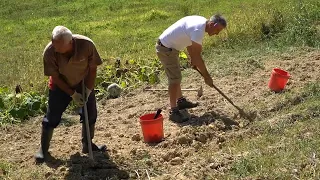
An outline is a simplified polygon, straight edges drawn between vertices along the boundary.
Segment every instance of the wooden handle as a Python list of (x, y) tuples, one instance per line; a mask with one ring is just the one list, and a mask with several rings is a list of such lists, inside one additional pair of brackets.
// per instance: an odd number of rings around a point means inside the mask
[(163, 111), (160, 109), (158, 109), (154, 117), (154, 119), (157, 119), (161, 113)]

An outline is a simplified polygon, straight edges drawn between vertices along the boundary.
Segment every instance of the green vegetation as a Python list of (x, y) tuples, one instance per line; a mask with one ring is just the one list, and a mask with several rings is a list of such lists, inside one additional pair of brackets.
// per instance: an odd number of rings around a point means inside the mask
[(46, 79), (43, 75), (42, 54), (44, 47), (49, 41), (51, 31), (55, 25), (65, 25), (75, 33), (86, 35), (93, 39), (102, 57), (107, 59), (102, 68), (106, 68), (115, 57), (119, 57), (125, 61), (132, 59), (138, 62), (147, 62), (156, 58), (154, 47), (155, 41), (164, 29), (183, 16), (195, 14), (210, 17), (213, 13), (220, 12), (228, 19), (228, 30), (217, 37), (207, 38), (204, 51), (205, 59), (213, 59), (217, 61), (214, 65), (218, 68), (224, 65), (217, 66), (223, 58), (215, 57), (224, 55), (232, 56), (228, 60), (238, 56), (233, 54), (242, 51), (239, 55), (252, 56), (245, 53), (249, 50), (259, 54), (268, 52), (272, 49), (282, 49), (292, 45), (297, 46), (304, 46), (319, 47), (319, 15), (318, 11), (320, 4), (317, 0), (299, 1), (263, 1), (221, 1), (217, 2), (206, 0), (195, 3), (191, 1), (171, 1), (165, 0), (143, 1), (133, 1), (113, 0), (103, 1), (99, 0), (85, 1), (40, 1), (33, 0), (27, 1), (17, 0), (13, 1), (5, 0), (0, 2), (2, 9), (0, 13), (0, 22), (2, 29), (2, 37), (0, 41), (1, 66), (0, 77), (0, 85), (11, 88), (20, 83), (25, 90), (41, 91), (45, 85)]
[[(30, 117), (42, 114), (46, 111), (47, 97), (47, 78), (43, 74), (42, 53), (44, 48), (49, 41), (52, 29), (57, 25), (63, 25), (69, 28), (73, 33), (85, 35), (91, 38), (95, 43), (104, 63), (99, 69), (98, 76), (96, 81), (99, 98), (107, 96), (106, 87), (111, 83), (119, 83), (124, 89), (136, 88), (146, 83), (153, 84), (166, 81), (160, 77), (163, 73), (161, 65), (157, 59), (154, 46), (159, 35), (170, 25), (182, 17), (195, 14), (209, 17), (213, 14), (219, 12), (227, 18), (228, 28), (216, 37), (205, 37), (203, 51), (203, 56), (208, 66), (210, 73), (216, 78), (230, 75), (247, 77), (256, 71), (263, 69), (265, 61), (273, 58), (262, 58), (276, 56), (283, 53), (293, 54), (296, 49), (303, 51), (320, 48), (320, 0), (245, 0), (221, 1), (203, 0), (199, 1), (183, 0), (139, 0), (135, 1), (113, 0), (57, 0), (51, 1), (27, 0), (0, 0), (0, 25), (1, 29), (0, 48), (0, 125), (22, 122)], [(261, 112), (262, 121), (257, 121), (251, 124), (249, 129), (240, 129), (249, 131), (233, 138), (223, 145), (221, 151), (229, 153), (238, 158), (231, 162), (230, 169), (218, 175), (217, 179), (315, 179), (320, 177), (319, 160), (320, 128), (320, 87), (319, 82), (312, 82), (302, 90), (296, 89), (280, 94), (267, 94), (276, 98), (271, 111), (269, 105), (257, 102), (255, 109)], [(5, 161), (0, 161), (0, 177), (11, 179), (16, 164), (10, 164)], [(25, 174), (32, 179), (38, 179), (44, 174), (42, 170)], [(184, 64), (184, 68), (188, 68), (186, 55), (181, 52), (180, 57)], [(205, 151), (203, 157), (216, 157), (215, 151)], [(13, 89), (18, 85), (22, 85), (22, 93), (16, 94)], [(67, 121), (65, 126), (71, 126), (72, 122)], [(183, 71), (184, 75), (190, 71)]]
[[(5, 0), (0, 2), (2, 9), (0, 13), (0, 23), (3, 28), (0, 44), (1, 78), (0, 83), (3, 88), (1, 95), (2, 99), (6, 99), (9, 104), (3, 105), (0, 113), (2, 117), (12, 117), (24, 119), (37, 113), (32, 110), (20, 110), (24, 109), (30, 109), (30, 97), (36, 96), (34, 102), (45, 102), (41, 96), (45, 94), (47, 78), (43, 76), (42, 53), (50, 38), (50, 33), (55, 25), (64, 25), (71, 29), (74, 33), (86, 35), (93, 39), (104, 61), (98, 75), (97, 82), (100, 97), (106, 95), (105, 89), (108, 84), (115, 82), (126, 88), (137, 87), (144, 83), (158, 83), (161, 67), (157, 59), (154, 48), (155, 41), (164, 29), (183, 16), (196, 14), (208, 17), (217, 12), (221, 13), (228, 19), (228, 29), (215, 38), (206, 37), (203, 54), (205, 59), (211, 59), (215, 61), (207, 61), (210, 70), (213, 75), (218, 77), (230, 74), (241, 75), (247, 75), (263, 67), (258, 57), (276, 51), (286, 51), (287, 47), (294, 46), (300, 46), (319, 47), (319, 12), (320, 4), (317, 0), (305, 1), (239, 1), (227, 1), (213, 2), (208, 0), (195, 3), (191, 1), (177, 1), (173, 2), (166, 0), (142, 1), (131, 1), (113, 0), (103, 1), (99, 0), (87, 1), (64, 1), (40, 2), (35, 0), (27, 1), (18, 0), (14, 1)], [(11, 102), (10, 97), (17, 97), (12, 94), (12, 89), (17, 85), (21, 85), (25, 92), (31, 92), (19, 95), (20, 100)], [(116, 65), (116, 57), (120, 57), (121, 62)], [(26, 103), (24, 105), (18, 104), (21, 100)]]
[(6, 162), (0, 160), (0, 178), (5, 177), (9, 177), (8, 174), (10, 174), (14, 169), (13, 165)]
[(279, 116), (274, 117), (272, 116), (266, 118), (274, 118), (278, 119), (274, 125), (267, 121), (263, 121), (254, 125), (251, 129), (253, 134), (260, 134), (248, 136), (241, 139), (235, 139), (229, 142), (226, 146), (229, 150), (236, 154), (243, 152), (247, 152), (247, 154), (234, 163), (227, 177), (238, 179), (242, 177), (277, 179), (292, 179), (293, 177), (301, 179), (316, 179), (320, 177), (317, 157), (320, 150), (319, 145), (320, 134), (318, 129), (320, 125), (320, 105), (319, 107), (320, 89), (319, 82), (308, 84), (299, 95), (289, 94), (290, 97), (284, 97), (289, 102), (297, 102), (297, 99), (301, 99), (299, 103), (292, 103), (278, 110)]
[[(177, 1), (173, 2), (166, 0), (142, 1), (132, 1), (112, 0), (104, 1), (98, 0), (88, 1), (64, 1), (40, 2), (35, 0), (27, 1), (18, 0), (14, 1), (5, 0), (0, 2), (2, 9), (0, 13), (0, 23), (3, 28), (0, 43), (1, 78), (0, 83), (2, 87), (0, 93), (1, 123), (19, 121), (39, 113), (44, 110), (47, 78), (43, 76), (42, 52), (50, 37), (50, 33), (55, 25), (65, 25), (75, 33), (86, 35), (93, 39), (104, 61), (103, 65), (99, 70), (97, 82), (100, 97), (106, 95), (105, 89), (108, 84), (115, 82), (126, 88), (137, 87), (144, 83), (158, 83), (161, 70), (160, 64), (157, 60), (154, 48), (155, 41), (162, 31), (174, 22), (183, 16), (196, 14), (208, 17), (217, 12), (221, 12), (228, 19), (228, 29), (215, 38), (206, 37), (203, 54), (205, 59), (211, 59), (215, 61), (208, 61), (210, 71), (215, 76), (223, 76), (231, 74), (238, 75), (248, 75), (256, 70), (263, 67), (258, 57), (277, 51), (286, 51), (287, 47), (298, 46), (319, 47), (320, 37), (319, 12), (320, 4), (317, 0), (301, 1), (253, 1), (249, 0), (243, 1), (225, 1), (215, 2), (207, 0), (195, 3), (191, 1)], [(17, 95), (13, 94), (13, 88), (17, 85), (22, 85), (24, 93)], [(120, 57), (121, 61), (117, 62), (115, 57)]]
[(20, 122), (29, 118), (30, 117), (37, 115), (41, 113), (46, 112), (46, 99), (47, 99), (45, 95), (41, 95), (38, 93), (33, 92), (29, 93), (24, 92), (19, 94), (11, 93), (7, 89), (3, 88), (0, 88), (0, 126), (7, 123), (11, 123)]

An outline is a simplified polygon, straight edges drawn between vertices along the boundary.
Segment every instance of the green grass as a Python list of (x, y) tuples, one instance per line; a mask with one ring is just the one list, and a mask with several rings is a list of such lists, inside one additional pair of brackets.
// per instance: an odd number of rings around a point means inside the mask
[[(45, 99), (39, 98), (47, 91), (46, 84), (47, 79), (43, 74), (42, 53), (44, 48), (49, 41), (52, 29), (57, 25), (63, 25), (69, 28), (73, 33), (85, 35), (93, 39), (101, 56), (104, 60), (104, 64), (100, 69), (97, 81), (100, 89), (103, 83), (114, 81), (123, 82), (123, 77), (131, 86), (138, 87), (141, 82), (135, 79), (146, 79), (146, 76), (159, 70), (154, 47), (156, 39), (167, 27), (182, 17), (195, 14), (209, 17), (216, 12), (220, 12), (227, 18), (228, 28), (219, 35), (212, 38), (205, 37), (203, 52), (203, 56), (213, 77), (222, 77), (227, 75), (242, 76), (248, 76), (255, 71), (264, 68), (262, 56), (273, 56), (284, 52), (293, 53), (298, 48), (320, 48), (320, 2), (316, 0), (248, 0), (220, 1), (204, 0), (200, 1), (182, 0), (171, 1), (167, 0), (132, 1), (116, 0), (56, 0), (52, 1), (24, 0), (1, 0), (0, 23), (2, 35), (0, 39), (0, 91), (9, 88), (9, 92), (4, 95), (0, 93), (0, 120), (5, 106), (8, 111), (12, 107), (29, 106), (30, 102), (24, 97), (19, 100), (20, 104), (4, 104), (5, 100), (17, 84), (21, 85), (22, 89), (38, 97), (45, 105)], [(251, 178), (292, 179), (296, 177), (303, 179), (318, 179), (320, 170), (315, 164), (313, 156), (318, 158), (320, 150), (319, 117), (319, 86), (315, 83), (305, 88), (300, 95), (306, 94), (304, 101), (298, 104), (290, 103), (286, 106), (280, 106), (284, 102), (289, 102), (297, 96), (292, 92), (279, 95), (278, 101), (280, 109), (272, 115), (267, 113), (264, 119), (285, 117), (289, 119), (282, 119), (272, 126), (266, 121), (256, 122), (251, 128), (253, 132), (241, 138), (232, 140), (225, 145), (223, 150), (235, 154), (248, 152), (247, 156), (242, 156), (231, 164), (231, 169), (220, 178), (227, 179)], [(114, 78), (116, 70), (113, 66), (116, 57), (121, 57), (123, 66), (125, 61), (135, 62), (132, 69), (146, 69), (133, 74), (122, 76), (118, 79)], [(10, 174), (13, 166), (4, 162), (0, 162), (0, 169), (4, 170)], [(38, 176), (35, 172), (29, 176)]]
[(227, 55), (227, 60), (237, 59), (237, 54), (245, 54), (249, 51), (260, 53), (268, 52), (270, 48), (280, 49), (289, 45), (319, 47), (319, 36), (316, 32), (319, 25), (319, 2), (315, 0), (305, 1), (278, 1), (274, 0), (268, 1), (263, 0), (257, 1), (250, 0), (242, 1), (221, 1), (217, 2), (206, 0), (195, 3), (191, 0), (183, 1), (156, 0), (150, 1), (97, 0), (87, 1), (83, 0), (65, 1), (43, 1), (5, 0), (0, 2), (2, 8), (0, 14), (0, 24), (3, 29), (0, 44), (0, 57), (1, 65), (0, 74), (1, 78), (0, 85), (12, 88), (19, 83), (26, 90), (34, 90), (43, 92), (46, 80), (43, 75), (42, 54), (44, 48), (50, 39), (50, 34), (55, 25), (65, 25), (75, 33), (86, 35), (94, 40), (102, 57), (106, 59), (112, 59), (117, 56), (127, 60), (132, 59), (145, 62), (156, 57), (154, 48), (155, 40), (167, 27), (183, 16), (195, 14), (210, 17), (213, 13), (220, 12), (228, 19), (228, 30), (217, 37), (211, 38), (206, 38), (203, 55), (207, 59), (213, 59), (217, 61), (212, 65), (224, 66), (222, 62)]
[[(307, 120), (304, 122), (298, 122), (291, 126), (292, 127), (279, 128), (275, 131), (267, 132), (269, 131), (264, 132), (258, 137), (250, 138), (250, 142), (247, 138), (240, 142), (232, 141), (229, 145), (233, 152), (250, 152), (248, 156), (242, 158), (233, 164), (229, 177), (239, 178), (242, 177), (266, 178), (267, 177), (273, 179), (290, 179), (294, 178), (294, 175), (302, 179), (311, 178), (315, 179), (320, 177), (319, 171), (320, 169), (317, 161), (319, 149), (319, 142), (320, 135), (318, 129), (320, 125), (318, 119)], [(306, 133), (311, 133), (312, 137), (305, 137)], [(297, 174), (293, 173), (297, 169)]]
[[(236, 159), (231, 166), (230, 170), (223, 178), (239, 179), (244, 178), (293, 179), (297, 178), (304, 179), (316, 179), (320, 178), (319, 156), (320, 148), (320, 134), (319, 130), (320, 124), (320, 108), (319, 103), (320, 93), (320, 87), (318, 82), (314, 82), (305, 87), (301, 93), (305, 95), (305, 99), (301, 102), (295, 105), (291, 104), (284, 108), (279, 110), (277, 114), (267, 117), (275, 119), (272, 125), (267, 121), (256, 122), (251, 128), (251, 133), (244, 135), (244, 137), (232, 139), (225, 145), (223, 151), (229, 152), (235, 155), (240, 154), (247, 154)], [(292, 113), (300, 116), (280, 116)], [(288, 99), (294, 95), (290, 95), (282, 95)]]
[(3, 161), (0, 160), (0, 179), (7, 177), (9, 177), (9, 176), (14, 169), (13, 165), (7, 162)]

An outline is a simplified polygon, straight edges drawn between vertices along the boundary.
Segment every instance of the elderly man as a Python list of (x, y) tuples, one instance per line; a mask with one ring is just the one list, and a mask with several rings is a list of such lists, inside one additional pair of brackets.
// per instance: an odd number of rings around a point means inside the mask
[(187, 47), (187, 50), (191, 59), (191, 63), (194, 68), (198, 68), (203, 76), (206, 84), (212, 87), (213, 83), (212, 79), (201, 56), (203, 38), (206, 32), (209, 36), (216, 35), (227, 26), (226, 20), (221, 15), (214, 15), (209, 19), (199, 16), (188, 16), (181, 19), (176, 22), (164, 31), (159, 38), (156, 45), (156, 52), (165, 70), (167, 77), (168, 77), (170, 102), (171, 110), (169, 119), (174, 122), (180, 123), (189, 120), (179, 110), (191, 108), (198, 106), (198, 103), (191, 102), (182, 96), (181, 87), (181, 82), (182, 78), (181, 73), (179, 59), (179, 51), (180, 51)]
[[(79, 113), (80, 115), (80, 121), (82, 124), (82, 153), (88, 153), (88, 142), (86, 134), (86, 130), (84, 121), (83, 108), (85, 102), (87, 104), (90, 133), (90, 138), (94, 137), (95, 124), (97, 116), (96, 99), (95, 97), (94, 86), (98, 65), (102, 64), (101, 59), (92, 40), (85, 36), (72, 34), (70, 30), (62, 26), (57, 26), (53, 29), (51, 42), (45, 47), (43, 56), (44, 68), (44, 73), (46, 76), (50, 76), (49, 85), (49, 97), (47, 113), (43, 119), (42, 124), (41, 145), (40, 149), (35, 156), (36, 161), (40, 163), (49, 160), (51, 156), (48, 151), (54, 128), (56, 128), (60, 123), (62, 114), (72, 100), (80, 107), (82, 107)], [(106, 151), (106, 145), (98, 146), (92, 143), (92, 151)], [(86, 97), (83, 99), (81, 85), (82, 81), (85, 81)]]

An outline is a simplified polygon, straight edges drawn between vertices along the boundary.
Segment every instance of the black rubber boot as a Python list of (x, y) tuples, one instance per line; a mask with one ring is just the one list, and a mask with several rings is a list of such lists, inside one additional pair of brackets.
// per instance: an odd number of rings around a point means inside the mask
[(41, 142), (41, 146), (39, 150), (35, 155), (35, 159), (37, 163), (42, 163), (46, 161), (50, 160), (51, 156), (48, 151), (50, 144), (50, 142), (52, 138), (53, 132), (53, 128), (46, 128), (42, 127)]
[[(92, 142), (93, 136), (94, 138), (95, 124), (89, 126), (90, 134), (91, 141), (92, 151), (97, 152), (105, 152), (107, 149), (106, 145), (97, 146), (97, 145)], [(82, 141), (81, 139), (82, 145), (82, 153), (89, 153), (88, 146), (87, 138), (86, 129), (85, 123), (82, 123)]]

